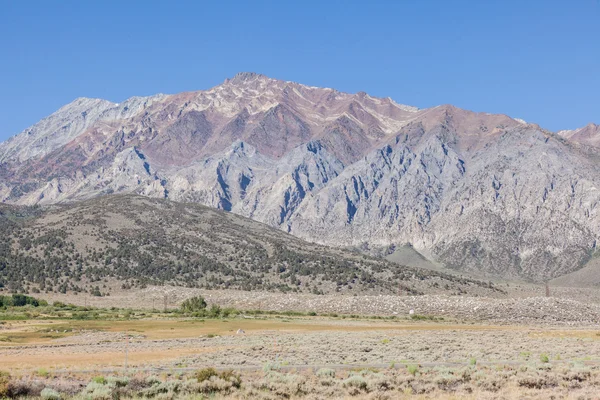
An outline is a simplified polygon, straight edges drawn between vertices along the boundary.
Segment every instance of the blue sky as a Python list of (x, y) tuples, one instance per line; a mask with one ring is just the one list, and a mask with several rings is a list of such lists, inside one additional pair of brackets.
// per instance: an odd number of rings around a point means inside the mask
[(118, 102), (133, 96), (207, 89), (240, 71), (260, 72), (272, 77), (351, 92), (362, 91), (420, 107), (449, 103), (470, 110), (509, 114), (554, 130), (573, 128), (600, 121), (600, 0), (496, 0), (296, 1), (94, 1), (0, 1), (0, 141), (10, 137), (77, 97), (98, 97)]

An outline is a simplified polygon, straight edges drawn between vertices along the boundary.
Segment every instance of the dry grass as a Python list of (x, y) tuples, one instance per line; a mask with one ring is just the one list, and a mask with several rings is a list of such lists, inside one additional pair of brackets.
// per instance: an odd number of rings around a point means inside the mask
[(549, 366), (542, 367), (531, 364), (524, 367), (509, 366), (445, 368), (422, 368), (414, 375), (405, 369), (362, 369), (329, 371), (325, 373), (308, 369), (282, 371), (275, 367), (259, 371), (220, 371), (208, 368), (183, 374), (164, 373), (158, 376), (139, 373), (119, 377), (78, 374), (58, 377), (50, 373), (47, 377), (31, 376), (12, 376), (9, 387), (19, 388), (33, 399), (44, 389), (59, 392), (64, 399), (99, 398), (142, 399), (150, 398), (173, 399), (290, 399), (464, 399), (581, 399), (596, 399), (600, 383), (600, 371), (575, 365), (555, 367)]
[[(70, 399), (84, 388), (92, 377), (107, 370), (122, 374), (127, 350), (129, 377), (143, 380), (123, 392), (120, 398), (125, 399), (136, 396), (157, 398), (153, 391), (165, 399), (198, 399), (200, 395), (216, 399), (301, 399), (339, 398), (382, 399), (410, 398), (421, 399), (501, 399), (518, 398), (545, 399), (553, 396), (558, 399), (595, 398), (600, 388), (600, 363), (592, 359), (600, 350), (600, 341), (595, 330), (430, 322), (393, 321), (315, 317), (272, 317), (207, 320), (158, 317), (134, 320), (96, 320), (8, 321), (1, 326), (0, 337), (11, 337), (12, 342), (2, 342), (0, 349), (1, 369), (9, 370), (22, 386), (33, 385), (38, 392), (47, 387), (64, 394), (63, 399)], [(239, 389), (219, 377), (209, 377), (201, 383), (193, 381), (194, 371), (209, 366), (219, 369), (233, 368), (242, 374), (242, 384)], [(158, 367), (165, 371), (155, 383), (142, 383), (151, 378), (147, 369)], [(94, 383), (99, 391), (117, 390)], [(548, 354), (549, 362), (541, 363), (541, 354)], [(235, 334), (240, 327), (246, 334)]]

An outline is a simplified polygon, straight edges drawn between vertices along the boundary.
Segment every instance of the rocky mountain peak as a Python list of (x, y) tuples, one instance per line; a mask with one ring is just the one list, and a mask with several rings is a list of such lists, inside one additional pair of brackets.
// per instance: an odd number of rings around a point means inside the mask
[(226, 79), (225, 83), (238, 84), (243, 84), (258, 80), (271, 80), (265, 75), (253, 72), (238, 72), (234, 77), (230, 79)]
[(585, 146), (600, 146), (600, 128), (596, 124), (554, 135), (536, 125), (498, 114), (474, 112), (447, 105), (423, 109), (401, 105), (388, 98), (376, 98), (364, 92), (354, 94), (272, 79), (257, 73), (242, 73), (206, 91), (132, 98), (118, 104), (103, 100), (79, 98), (0, 146), (0, 202), (23, 204), (45, 204), (75, 201), (112, 193), (132, 193), (204, 204), (258, 220), (314, 242), (371, 249), (408, 245), (449, 268), (503, 276), (541, 280), (575, 271), (590, 260), (600, 236), (600, 169), (596, 153)]
[(557, 134), (573, 142), (585, 145), (595, 147), (600, 147), (600, 125), (593, 123), (589, 123), (589, 124), (581, 128), (573, 130), (565, 130), (557, 132)]

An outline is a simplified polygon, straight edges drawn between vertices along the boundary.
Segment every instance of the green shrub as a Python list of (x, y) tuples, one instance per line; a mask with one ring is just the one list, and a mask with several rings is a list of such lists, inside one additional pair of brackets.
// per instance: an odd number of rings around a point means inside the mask
[(181, 305), (180, 308), (182, 312), (187, 313), (200, 312), (205, 310), (207, 306), (205, 299), (201, 296), (196, 296), (185, 300)]
[(477, 362), (476, 358), (472, 357), (471, 359), (470, 357), (469, 364), (469, 365), (474, 366), (478, 363)]
[(198, 383), (201, 383), (209, 379), (214, 376), (218, 376), (219, 374), (214, 368), (210, 367), (209, 368), (205, 368), (200, 370), (195, 373), (195, 378), (197, 379)]
[(442, 317), (437, 317), (429, 315), (424, 315), (414, 314), (409, 317), (413, 320), (422, 321), (442, 321), (445, 319)]
[(8, 397), (9, 391), (10, 378), (10, 374), (8, 372), (0, 371), (0, 398), (4, 398)]
[(407, 370), (411, 375), (415, 376), (419, 369), (417, 365), (409, 365), (407, 366)]
[(227, 370), (220, 372), (216, 371), (214, 368), (210, 367), (209, 368), (205, 368), (198, 371), (194, 375), (198, 383), (202, 383), (208, 381), (213, 377), (217, 377), (231, 384), (231, 387), (240, 388), (242, 383), (241, 376), (232, 370)]
[(221, 307), (215, 304), (212, 304), (209, 310), (209, 316), (215, 318), (219, 317), (221, 313)]
[(22, 307), (28, 305), (35, 307), (41, 306), (46, 306), (49, 304), (43, 300), (39, 300), (33, 297), (27, 296), (23, 294), (14, 294), (11, 296), (0, 296), (0, 307), (12, 307), (10, 306), (18, 307)]
[(548, 363), (549, 361), (549, 356), (547, 354), (543, 353), (540, 356), (540, 361), (543, 363)]
[(92, 377), (92, 382), (103, 385), (107, 383), (107, 381), (105, 377), (101, 376), (97, 376), (93, 378)]

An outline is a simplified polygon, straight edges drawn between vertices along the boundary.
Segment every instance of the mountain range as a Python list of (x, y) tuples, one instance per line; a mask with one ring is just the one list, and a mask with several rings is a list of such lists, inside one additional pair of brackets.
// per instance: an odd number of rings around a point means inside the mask
[(426, 258), (460, 272), (486, 274), (509, 278), (543, 281), (577, 271), (595, 259), (600, 231), (600, 126), (592, 124), (577, 130), (552, 132), (537, 125), (503, 115), (471, 112), (448, 105), (420, 109), (362, 93), (351, 94), (279, 80), (253, 73), (241, 73), (210, 90), (132, 98), (118, 104), (99, 99), (79, 98), (0, 145), (0, 202), (18, 205), (42, 205), (73, 202), (110, 194), (127, 193), (205, 205), (242, 215), (315, 243), (386, 254), (401, 246), (410, 246)]

